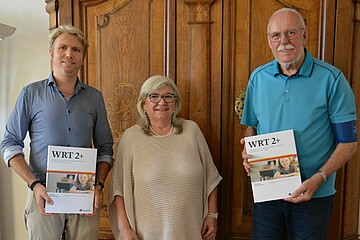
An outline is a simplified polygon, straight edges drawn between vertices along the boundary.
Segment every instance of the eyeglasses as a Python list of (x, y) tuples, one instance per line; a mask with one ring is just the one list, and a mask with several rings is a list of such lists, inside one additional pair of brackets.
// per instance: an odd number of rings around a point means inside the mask
[(298, 29), (291, 29), (286, 31), (278, 32), (268, 33), (268, 35), (271, 41), (276, 42), (280, 41), (281, 40), (282, 32), (288, 40), (296, 39), (295, 38), (299, 36), (299, 31), (304, 29), (305, 28), (300, 28)]
[(167, 94), (163, 95), (155, 94), (149, 94), (147, 97), (149, 98), (150, 102), (155, 103), (159, 103), (163, 98), (166, 103), (172, 103), (177, 98), (175, 94)]

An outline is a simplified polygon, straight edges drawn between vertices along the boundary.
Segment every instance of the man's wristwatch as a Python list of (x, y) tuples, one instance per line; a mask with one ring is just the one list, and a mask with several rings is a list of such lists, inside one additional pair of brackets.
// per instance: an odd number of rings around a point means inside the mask
[(317, 173), (319, 173), (321, 175), (323, 182), (326, 182), (327, 181), (327, 177), (325, 173), (321, 170), (318, 170)]
[(95, 181), (94, 187), (99, 186), (101, 187), (101, 191), (103, 191), (104, 187), (104, 183), (100, 181)]
[(207, 216), (210, 217), (212, 217), (216, 219), (217, 221), (218, 216), (218, 212), (215, 213), (209, 212)]

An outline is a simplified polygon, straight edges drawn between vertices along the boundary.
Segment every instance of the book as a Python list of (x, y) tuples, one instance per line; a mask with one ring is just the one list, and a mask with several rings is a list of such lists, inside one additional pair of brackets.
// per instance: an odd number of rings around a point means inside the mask
[(277, 132), (246, 137), (244, 137), (246, 152), (253, 157), (247, 160), (251, 167), (250, 172), (250, 176), (254, 201), (255, 203), (274, 200), (283, 199), (290, 196), (292, 192), (298, 188), (302, 184), (298, 158), (293, 130), (286, 130)]
[(49, 145), (48, 148), (48, 153), (46, 179), (46, 188), (49, 196), (54, 202), (53, 206), (47, 203), (45, 203), (45, 213), (91, 214), (93, 213), (94, 191), (94, 186), (96, 170), (97, 149), (56, 146)]

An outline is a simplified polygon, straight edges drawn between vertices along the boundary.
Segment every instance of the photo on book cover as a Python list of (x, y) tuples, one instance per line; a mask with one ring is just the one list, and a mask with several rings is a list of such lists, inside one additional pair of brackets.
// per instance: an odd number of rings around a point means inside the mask
[(251, 179), (251, 182), (267, 181), (270, 180), (284, 178), (295, 177), (300, 175), (299, 166), (296, 156), (289, 156), (267, 160), (253, 164), (251, 170), (252, 174), (250, 175)]
[(65, 173), (48, 173), (47, 183), (47, 187), (46, 187), (48, 192), (65, 193), (81, 193), (85, 194), (88, 193), (93, 193), (94, 189), (95, 179), (95, 174), (91, 173), (77, 173), (69, 172)]

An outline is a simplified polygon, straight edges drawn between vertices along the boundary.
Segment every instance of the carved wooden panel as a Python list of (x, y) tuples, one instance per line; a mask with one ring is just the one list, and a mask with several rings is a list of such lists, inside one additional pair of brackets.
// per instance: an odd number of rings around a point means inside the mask
[[(96, 87), (101, 90), (104, 96), (109, 120), (115, 142), (115, 149), (121, 136), (125, 129), (131, 126), (137, 121), (138, 115), (136, 108), (136, 103), (139, 91), (142, 84), (151, 74), (163, 74), (164, 64), (163, 58), (164, 52), (164, 39), (163, 22), (164, 14), (162, 1), (149, 1), (130, 0), (126, 1), (100, 1), (96, 4), (92, 1), (82, 1), (79, 6), (86, 16), (80, 16), (85, 25), (86, 33), (90, 42), (90, 48), (87, 65), (87, 70), (84, 74), (89, 84)], [(111, 234), (107, 224), (107, 193), (105, 190), (102, 203), (102, 215), (101, 238), (109, 238)]]
[(221, 125), (221, 58), (222, 2), (211, 0), (178, 0), (176, 3), (175, 33), (176, 33), (174, 57), (176, 55), (176, 62), (175, 71), (177, 84), (182, 96), (183, 109), (180, 116), (196, 121), (202, 130), (211, 150), (216, 165), (220, 167), (220, 151), (221, 141), (220, 137)]

